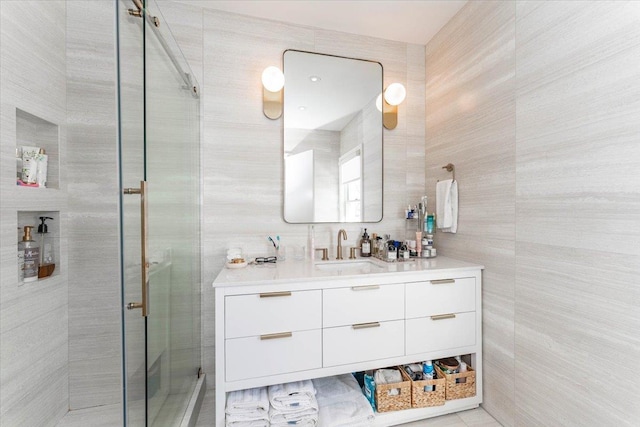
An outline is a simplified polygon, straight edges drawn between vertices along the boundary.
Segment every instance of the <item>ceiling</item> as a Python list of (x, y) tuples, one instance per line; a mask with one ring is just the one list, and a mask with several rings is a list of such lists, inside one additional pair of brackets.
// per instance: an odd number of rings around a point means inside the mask
[(216, 9), (229, 12), (330, 30), (369, 36), (415, 44), (424, 45), (466, 4), (467, 0), (430, 0), (426, 1), (416, 0), (407, 1), (327, 0), (287, 0), (283, 1), (261, 0), (175, 0), (180, 2), (210, 9)]

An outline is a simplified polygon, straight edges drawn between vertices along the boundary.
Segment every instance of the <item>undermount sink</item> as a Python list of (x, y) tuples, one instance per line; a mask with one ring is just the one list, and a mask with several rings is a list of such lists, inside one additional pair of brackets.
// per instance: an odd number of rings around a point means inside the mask
[(353, 260), (350, 259), (346, 260), (316, 261), (315, 266), (316, 269), (328, 271), (333, 271), (337, 273), (343, 272), (356, 273), (365, 273), (378, 272), (384, 269), (384, 267), (380, 265), (374, 260), (356, 259)]

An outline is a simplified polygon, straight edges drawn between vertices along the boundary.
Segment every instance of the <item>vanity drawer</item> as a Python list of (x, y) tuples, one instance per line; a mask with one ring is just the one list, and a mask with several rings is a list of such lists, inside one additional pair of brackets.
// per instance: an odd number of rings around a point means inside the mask
[(442, 314), (475, 311), (475, 299), (476, 289), (475, 278), (460, 278), (408, 283), (406, 285), (406, 319)]
[(298, 332), (288, 332), (252, 337), (229, 339), (225, 341), (225, 361), (226, 365), (225, 376), (226, 381), (235, 381), (239, 380), (321, 368), (322, 364), (322, 340), (321, 329)]
[(395, 284), (391, 285), (367, 285), (323, 290), (323, 327), (339, 326), (378, 321), (396, 320), (404, 318), (404, 284)]
[(466, 312), (430, 317), (419, 318), (406, 320), (406, 355), (450, 349), (461, 347), (472, 346), (476, 344), (476, 312)]
[(312, 291), (278, 292), (232, 296), (225, 297), (225, 332), (226, 338), (246, 337), (285, 331), (301, 331), (321, 328), (322, 300), (321, 290), (312, 290)]
[(323, 329), (323, 366), (326, 367), (400, 356), (404, 356), (404, 320), (396, 320), (398, 321), (378, 322)]

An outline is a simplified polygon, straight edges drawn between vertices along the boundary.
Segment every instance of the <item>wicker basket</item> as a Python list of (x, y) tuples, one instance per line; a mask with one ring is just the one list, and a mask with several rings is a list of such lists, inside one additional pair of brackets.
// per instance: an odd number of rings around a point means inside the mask
[[(434, 367), (439, 376), (444, 376), (446, 383), (445, 400), (451, 400), (471, 397), (476, 395), (476, 389), (475, 385), (476, 373), (468, 364), (466, 372), (451, 374), (445, 374), (434, 362)], [(465, 382), (458, 382), (458, 380), (465, 377)]]
[[(439, 374), (434, 368), (434, 374), (436, 378), (429, 380), (424, 380), (412, 381), (408, 375), (403, 370), (402, 372), (403, 376), (411, 382), (411, 403), (413, 408), (427, 407), (445, 405), (445, 379), (441, 371)], [(425, 391), (424, 387), (429, 385), (433, 386), (433, 391)]]
[[(402, 410), (411, 408), (411, 380), (407, 380), (398, 383), (382, 384), (376, 384), (375, 391), (376, 408), (378, 412), (385, 412)], [(398, 389), (398, 395), (391, 395), (390, 390)], [(402, 375), (402, 369), (399, 368), (401, 373)], [(403, 379), (407, 379), (405, 375)]]

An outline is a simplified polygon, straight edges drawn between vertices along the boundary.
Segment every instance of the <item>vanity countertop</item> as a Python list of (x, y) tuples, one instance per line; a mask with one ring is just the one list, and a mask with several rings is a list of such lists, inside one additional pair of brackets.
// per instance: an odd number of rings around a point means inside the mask
[(484, 266), (441, 256), (437, 257), (427, 259), (421, 258), (408, 261), (386, 262), (373, 258), (359, 258), (355, 260), (336, 261), (332, 260), (327, 261), (295, 260), (289, 259), (275, 263), (266, 263), (235, 269), (223, 268), (214, 281), (213, 287), (228, 287), (260, 285), (266, 282), (276, 284), (283, 284), (320, 281), (330, 279), (334, 279), (340, 282), (359, 280), (375, 280), (377, 283), (396, 280), (399, 273), (410, 282), (413, 276), (417, 279), (423, 277), (425, 273), (431, 272), (435, 276), (445, 276), (453, 274), (462, 274), (466, 271), (476, 271)]

